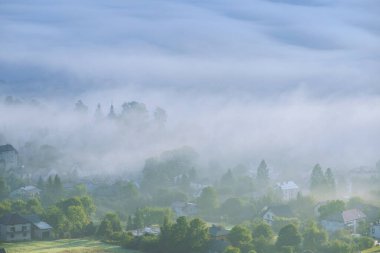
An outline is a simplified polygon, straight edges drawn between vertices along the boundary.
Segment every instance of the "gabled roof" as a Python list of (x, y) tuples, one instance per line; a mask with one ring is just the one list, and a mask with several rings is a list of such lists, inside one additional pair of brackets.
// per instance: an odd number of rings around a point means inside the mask
[(28, 215), (22, 216), (36, 227), (39, 229), (52, 229), (52, 227), (47, 223), (41, 220), (41, 219), (38, 215), (32, 214), (33, 215)]
[(295, 189), (299, 189), (299, 187), (292, 181), (289, 181), (285, 182), (277, 183), (277, 187), (278, 187), (282, 190), (288, 190)]
[(0, 220), (0, 224), (7, 225), (12, 225), (23, 224), (32, 223), (20, 215), (16, 213), (11, 213), (3, 216)]
[(0, 153), (5, 152), (11, 151), (15, 151), (17, 154), (17, 151), (12, 145), (8, 144), (4, 145), (1, 145), (0, 148)]
[(345, 223), (351, 222), (352, 221), (366, 218), (366, 216), (363, 212), (358, 209), (349, 209), (351, 210), (346, 210), (342, 212), (342, 216)]
[(271, 211), (275, 216), (289, 218), (295, 217), (294, 213), (292, 211), (288, 205), (278, 205), (274, 206), (266, 207), (262, 213), (262, 215), (263, 215), (269, 211)]

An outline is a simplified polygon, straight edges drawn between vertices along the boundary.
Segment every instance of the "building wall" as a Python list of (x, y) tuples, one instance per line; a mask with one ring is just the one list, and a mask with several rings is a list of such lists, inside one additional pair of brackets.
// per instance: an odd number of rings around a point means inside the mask
[[(50, 230), (47, 229), (43, 230), (36, 228), (34, 228), (33, 233), (33, 237), (36, 239), (42, 240), (45, 239), (49, 239), (50, 237)], [(44, 233), (48, 233), (49, 236), (45, 237), (44, 234)]]
[(377, 225), (373, 225), (371, 228), (371, 236), (377, 239), (380, 239), (380, 226), (378, 223)]
[(0, 228), (1, 234), (1, 240), (10, 242), (13, 241), (24, 241), (31, 240), (31, 225), (32, 224), (28, 223), (27, 224), (7, 225), (1, 225), (1, 230)]
[(321, 223), (322, 227), (327, 231), (331, 233), (336, 231), (341, 230), (345, 228), (345, 226), (343, 222), (338, 222), (322, 220)]

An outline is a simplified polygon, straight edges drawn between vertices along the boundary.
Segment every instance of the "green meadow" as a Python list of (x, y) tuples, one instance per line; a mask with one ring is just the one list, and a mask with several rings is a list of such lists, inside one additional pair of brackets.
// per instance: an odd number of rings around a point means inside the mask
[(366, 250), (362, 251), (362, 253), (380, 253), (380, 246), (379, 246)]
[(62, 239), (64, 240), (48, 241), (36, 241), (28, 242), (6, 243), (1, 243), (0, 246), (1, 247), (6, 249), (7, 253), (22, 253), (26, 252), (31, 253), (140, 253), (136, 251), (124, 249), (119, 246), (104, 243), (99, 241), (86, 239)]

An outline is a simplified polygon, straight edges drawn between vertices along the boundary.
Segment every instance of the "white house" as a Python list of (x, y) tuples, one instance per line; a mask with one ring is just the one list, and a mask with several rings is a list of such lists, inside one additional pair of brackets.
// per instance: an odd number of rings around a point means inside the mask
[(41, 190), (34, 186), (30, 185), (28, 186), (22, 187), (10, 193), (10, 197), (14, 199), (31, 199), (39, 197), (40, 195)]
[(371, 225), (370, 232), (371, 237), (372, 237), (379, 240), (380, 238), (380, 222), (378, 222), (376, 223)]
[(5, 144), (7, 145), (1, 145), (0, 148), (0, 169), (2, 169), (6, 171), (13, 169), (15, 169), (19, 167), (19, 159), (17, 150), (11, 145), (9, 144)]
[(292, 181), (287, 181), (285, 182), (277, 183), (276, 188), (279, 192), (280, 193), (282, 198), (284, 201), (288, 201), (294, 199), (296, 199), (299, 192), (299, 187)]

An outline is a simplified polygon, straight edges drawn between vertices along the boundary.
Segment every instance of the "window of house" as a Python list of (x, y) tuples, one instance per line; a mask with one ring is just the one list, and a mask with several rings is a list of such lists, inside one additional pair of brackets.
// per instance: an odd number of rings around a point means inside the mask
[(15, 232), (15, 227), (10, 227), (10, 230), (11, 232)]
[(23, 237), (27, 237), (27, 232), (23, 232)]
[(22, 231), (26, 231), (27, 230), (27, 226), (22, 226)]
[(10, 235), (11, 238), (14, 238), (14, 234), (12, 232)]

